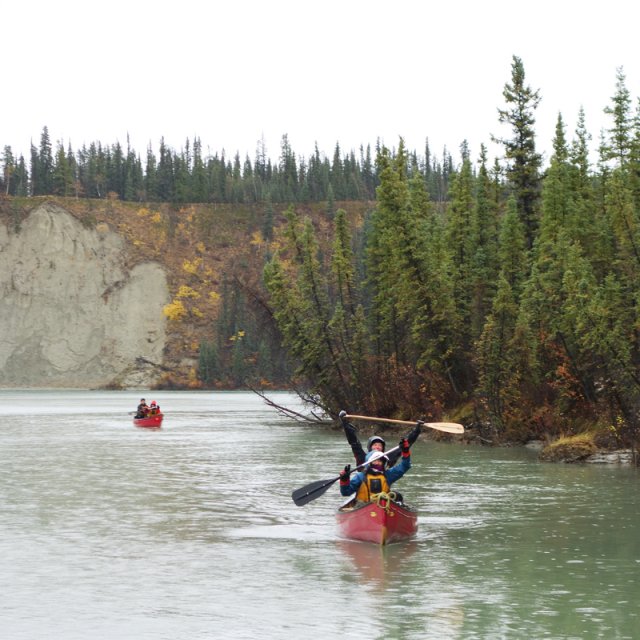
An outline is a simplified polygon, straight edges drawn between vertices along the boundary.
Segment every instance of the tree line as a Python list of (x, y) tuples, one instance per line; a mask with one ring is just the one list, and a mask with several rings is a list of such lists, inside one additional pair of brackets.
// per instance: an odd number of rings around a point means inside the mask
[[(275, 254), (265, 253), (264, 283), (243, 284), (224, 296), (229, 313), (218, 318), (222, 336), (234, 335), (231, 368), (217, 343), (201, 344), (199, 377), (209, 384), (231, 371), (237, 385), (247, 381), (247, 362), (259, 363), (263, 377), (281, 380), (295, 364), (294, 381), (303, 396), (331, 414), (345, 407), (354, 412), (403, 417), (422, 415), (436, 418), (455, 407), (464, 407), (483, 428), (487, 439), (517, 439), (571, 432), (586, 422), (599, 422), (620, 442), (637, 442), (640, 404), (640, 106), (634, 106), (621, 68), (609, 108), (610, 128), (601, 134), (595, 166), (589, 161), (590, 140), (582, 109), (571, 141), (559, 114), (548, 168), (536, 150), (535, 117), (541, 94), (527, 85), (522, 61), (514, 56), (498, 119), (509, 127), (510, 135), (497, 140), (505, 155), (490, 166), (484, 146), (476, 159), (463, 142), (457, 167), (446, 150), (437, 161), (426, 144), (423, 157), (407, 150), (401, 139), (396, 150), (380, 145), (343, 155), (338, 145), (331, 160), (316, 151), (308, 160), (296, 156), (283, 135), (279, 161), (273, 165), (260, 145), (254, 162), (217, 155), (205, 158), (198, 138), (178, 153), (161, 143), (158, 159), (149, 148), (144, 167), (133, 149), (93, 144), (75, 153), (59, 144), (54, 153), (45, 127), (38, 148), (31, 147), (30, 169), (5, 146), (1, 187), (7, 195), (57, 195), (176, 202), (261, 202), (273, 214), (272, 203), (287, 203), (285, 241)], [(296, 214), (296, 203), (372, 200), (376, 205), (355, 234), (344, 210), (332, 210), (333, 244), (327, 248), (311, 221)], [(262, 327), (271, 321), (275, 340), (267, 341)], [(281, 339), (289, 357), (285, 362), (278, 348)]]
[(276, 323), (305, 383), (306, 397), (333, 415), (342, 408), (371, 415), (438, 417), (456, 407), (465, 407), (489, 440), (517, 440), (576, 432), (587, 423), (598, 423), (621, 443), (637, 442), (640, 401), (640, 108), (634, 109), (622, 69), (618, 70), (612, 104), (604, 110), (611, 116), (611, 128), (602, 134), (595, 168), (589, 163), (589, 136), (582, 109), (573, 139), (568, 141), (562, 114), (558, 116), (550, 164), (545, 171), (535, 145), (535, 113), (541, 95), (526, 84), (523, 62), (515, 55), (498, 118), (510, 127), (510, 135), (497, 141), (505, 151), (501, 167), (488, 167), (486, 149), (474, 161), (463, 144), (461, 166), (451, 175), (447, 203), (433, 202), (423, 174), (401, 142), (396, 150), (381, 148), (376, 155), (376, 205), (361, 236), (352, 236), (344, 210), (335, 215), (331, 252), (321, 251), (313, 223), (288, 209), (286, 243), (266, 264), (265, 282)]
[[(310, 158), (297, 155), (292, 148), (285, 133), (282, 137), (278, 161), (274, 163), (268, 155), (263, 140), (259, 143), (253, 163), (247, 155), (243, 161), (238, 153), (228, 159), (224, 152), (204, 155), (200, 138), (188, 139), (180, 152), (171, 148), (161, 139), (157, 156), (149, 145), (144, 159), (127, 143), (125, 148), (118, 142), (108, 145), (95, 142), (76, 151), (58, 141), (54, 148), (46, 125), (41, 132), (39, 146), (31, 145), (29, 163), (21, 155), (16, 158), (10, 146), (4, 146), (1, 161), (0, 190), (7, 195), (27, 197), (49, 195), (83, 198), (105, 198), (114, 196), (123, 201), (186, 203), (206, 203), (313, 202), (343, 200), (370, 200), (374, 198), (378, 181), (371, 146), (361, 146), (357, 155), (354, 151), (343, 153), (338, 142), (330, 159), (316, 147)], [(427, 139), (423, 156), (414, 152), (414, 162), (420, 165), (434, 200), (447, 199), (448, 179), (453, 170), (453, 160), (445, 148), (440, 160), (432, 154)]]

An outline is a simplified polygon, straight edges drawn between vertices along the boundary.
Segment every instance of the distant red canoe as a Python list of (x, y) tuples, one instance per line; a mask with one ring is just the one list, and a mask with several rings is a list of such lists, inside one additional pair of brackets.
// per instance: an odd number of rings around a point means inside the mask
[(148, 416), (144, 418), (134, 418), (133, 421), (134, 425), (140, 427), (155, 428), (159, 428), (161, 425), (164, 417), (162, 413), (160, 413), (152, 416)]
[(417, 520), (418, 516), (417, 510), (405, 505), (401, 505), (391, 500), (386, 495), (381, 495), (378, 500), (372, 502), (356, 504), (353, 500), (339, 508), (337, 514), (337, 521), (341, 535), (346, 538), (383, 545), (412, 538), (416, 534), (418, 526)]

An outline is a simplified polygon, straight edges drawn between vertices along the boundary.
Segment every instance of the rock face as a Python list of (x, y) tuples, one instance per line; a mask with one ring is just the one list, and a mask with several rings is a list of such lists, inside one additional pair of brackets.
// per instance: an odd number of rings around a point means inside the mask
[(92, 229), (86, 228), (70, 214), (56, 205), (44, 204), (33, 211), (15, 235), (0, 223), (0, 387), (51, 387), (88, 388), (112, 385), (131, 387), (152, 385), (157, 377), (165, 343), (165, 319), (162, 309), (170, 300), (165, 272), (159, 264), (148, 262), (127, 270), (124, 241), (104, 224)]

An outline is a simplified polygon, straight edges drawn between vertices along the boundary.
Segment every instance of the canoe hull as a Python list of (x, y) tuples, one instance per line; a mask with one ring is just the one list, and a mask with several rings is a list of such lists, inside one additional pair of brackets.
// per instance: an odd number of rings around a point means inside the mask
[(133, 421), (134, 425), (139, 427), (154, 428), (159, 428), (161, 425), (164, 417), (162, 413), (152, 416), (148, 416), (144, 418), (134, 418)]
[(382, 545), (389, 544), (412, 538), (416, 534), (418, 525), (417, 521), (418, 515), (416, 510), (406, 505), (400, 505), (388, 499), (382, 499), (373, 502), (357, 504), (351, 502), (341, 507), (337, 513), (337, 521), (340, 534), (346, 538)]

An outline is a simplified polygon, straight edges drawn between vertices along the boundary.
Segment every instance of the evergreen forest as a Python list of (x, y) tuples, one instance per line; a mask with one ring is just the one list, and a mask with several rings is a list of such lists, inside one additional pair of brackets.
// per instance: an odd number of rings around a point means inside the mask
[[(283, 208), (286, 221), (283, 236), (265, 251), (263, 278), (248, 297), (262, 304), (295, 369), (291, 383), (304, 398), (335, 417), (339, 410), (392, 417), (438, 419), (444, 416), (479, 425), (487, 441), (518, 441), (576, 433), (588, 425), (595, 425), (620, 445), (636, 447), (640, 412), (640, 102), (634, 105), (621, 68), (617, 72), (614, 96), (606, 110), (611, 126), (600, 134), (595, 163), (590, 160), (591, 137), (581, 109), (575, 131), (570, 135), (558, 114), (551, 158), (545, 167), (536, 147), (535, 114), (542, 96), (527, 84), (522, 60), (514, 55), (498, 118), (510, 132), (497, 142), (504, 156), (490, 165), (485, 147), (473, 158), (465, 142), (456, 161), (446, 151), (436, 160), (427, 143), (420, 153), (406, 149), (402, 138), (392, 150), (381, 144), (344, 155), (338, 144), (331, 159), (316, 150), (307, 160), (295, 154), (284, 135), (278, 163), (272, 164), (263, 148), (254, 158), (203, 157), (200, 139), (188, 141), (179, 153), (161, 144), (158, 158), (148, 149), (144, 165), (135, 150), (96, 143), (77, 151), (52, 146), (46, 126), (28, 164), (4, 146), (0, 184), (5, 196), (57, 195), (80, 198), (117, 198), (128, 201), (186, 203), (265, 203)], [(298, 205), (323, 202), (333, 230), (328, 242)], [(333, 203), (360, 200), (374, 202), (361, 228), (349, 223), (347, 212)]]

